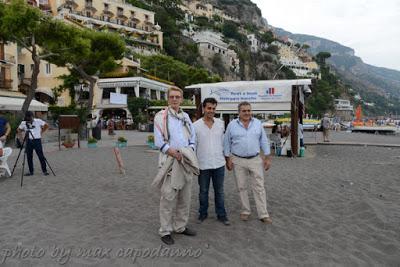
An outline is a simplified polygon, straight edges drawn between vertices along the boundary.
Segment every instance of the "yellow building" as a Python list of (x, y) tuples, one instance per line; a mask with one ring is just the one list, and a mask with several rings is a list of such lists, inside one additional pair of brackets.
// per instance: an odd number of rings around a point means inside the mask
[(129, 48), (138, 53), (145, 54), (152, 54), (159, 53), (163, 47), (163, 34), (159, 25), (155, 23), (154, 17), (156, 13), (130, 5), (121, 0), (54, 0), (57, 7), (57, 17), (63, 19), (74, 22), (76, 24), (97, 30), (106, 30), (119, 33), (124, 37)]
[[(57, 77), (64, 75), (70, 74), (67, 68), (58, 67), (43, 60), (41, 60), (40, 67), (40, 71), (38, 77), (38, 84), (35, 95), (35, 99), (43, 103), (47, 103), (56, 104), (59, 106), (66, 106), (70, 105), (71, 101), (69, 94), (67, 90), (61, 93), (56, 103), (54, 102), (55, 98), (54, 94), (52, 89), (61, 85), (62, 85), (63, 81)], [(18, 68), (19, 84), (21, 92), (26, 93), (26, 90), (30, 87), (31, 83), (31, 78), (33, 67), (33, 62), (31, 57), (31, 53), (25, 49), (20, 49), (18, 56)]]
[(231, 20), (239, 23), (239, 19), (233, 17), (225, 13), (225, 12), (209, 3), (203, 0), (183, 0), (180, 9), (186, 13), (184, 14), (189, 14), (196, 17), (207, 17), (208, 19), (212, 19), (214, 15), (218, 16), (222, 19), (227, 20)]
[(17, 46), (14, 44), (8, 44), (0, 43), (0, 95), (9, 94), (10, 91), (14, 92), (18, 92), (18, 83), (17, 66), (16, 61), (17, 63)]

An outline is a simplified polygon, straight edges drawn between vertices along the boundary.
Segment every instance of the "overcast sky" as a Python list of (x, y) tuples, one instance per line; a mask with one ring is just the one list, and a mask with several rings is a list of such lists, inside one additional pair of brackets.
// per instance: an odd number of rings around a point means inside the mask
[(400, 0), (306, 0), (297, 1), (293, 0), (252, 0), (261, 9), (263, 17), (267, 19), (269, 24), (278, 27), (282, 28), (293, 33), (297, 33), (308, 34), (332, 40), (354, 49), (356, 55), (362, 58), (364, 62), (372, 65), (400, 70)]

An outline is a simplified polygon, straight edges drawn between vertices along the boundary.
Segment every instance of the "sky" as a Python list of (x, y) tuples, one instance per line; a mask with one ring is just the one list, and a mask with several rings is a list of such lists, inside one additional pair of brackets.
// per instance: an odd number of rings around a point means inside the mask
[(400, 71), (400, 0), (303, 0), (299, 1), (291, 0), (252, 0), (261, 9), (263, 17), (267, 19), (268, 23), (273, 26), (281, 28), (293, 33), (297, 33), (313, 35), (331, 40), (352, 48), (355, 50), (355, 55), (361, 57), (364, 62), (375, 66), (395, 69)]

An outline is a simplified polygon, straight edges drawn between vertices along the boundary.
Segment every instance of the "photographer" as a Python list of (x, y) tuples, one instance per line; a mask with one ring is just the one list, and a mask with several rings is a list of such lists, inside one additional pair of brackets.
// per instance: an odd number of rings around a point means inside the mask
[[(41, 136), (49, 127), (47, 123), (40, 119), (36, 119), (31, 111), (26, 111), (24, 121), (22, 121), (17, 130), (18, 133), (24, 132), (29, 135), (26, 139), (26, 150), (27, 158), (29, 169), (29, 173), (25, 174), (25, 176), (30, 176), (34, 174), (33, 161), (33, 150), (35, 150), (37, 154), (41, 164), (41, 168), (44, 175), (49, 175), (46, 168), (46, 162), (43, 154), (43, 150), (41, 140)], [(31, 133), (27, 133), (28, 130)]]

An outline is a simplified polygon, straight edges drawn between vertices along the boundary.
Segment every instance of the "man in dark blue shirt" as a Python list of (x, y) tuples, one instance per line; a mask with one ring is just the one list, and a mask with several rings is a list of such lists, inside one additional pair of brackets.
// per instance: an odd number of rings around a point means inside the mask
[(11, 131), (11, 128), (9, 123), (6, 118), (0, 117), (0, 142), (5, 143)]

